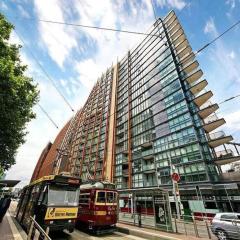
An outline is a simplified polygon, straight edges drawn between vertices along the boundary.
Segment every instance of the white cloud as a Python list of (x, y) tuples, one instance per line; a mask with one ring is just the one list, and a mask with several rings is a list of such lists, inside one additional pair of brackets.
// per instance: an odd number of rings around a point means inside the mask
[(22, 17), (29, 18), (30, 18), (30, 16), (28, 12), (21, 6), (23, 5), (17, 5), (17, 7)]
[(234, 9), (236, 5), (236, 0), (227, 0), (226, 3), (226, 4), (230, 6), (231, 9)]
[(210, 18), (206, 23), (205, 27), (204, 28), (204, 33), (206, 34), (211, 33), (215, 35), (216, 37), (217, 33), (217, 32), (215, 24), (213, 18)]
[(232, 59), (235, 59), (236, 55), (234, 51), (232, 50), (229, 54), (228, 56)]
[[(212, 53), (211, 58), (214, 62), (221, 65), (221, 70), (224, 70), (225, 73), (228, 73), (227, 77), (229, 81), (235, 82), (240, 82), (240, 66), (239, 61), (235, 61), (235, 52), (234, 52), (227, 47), (222, 40), (223, 39), (218, 39), (211, 49)], [(219, 33), (215, 25), (213, 18), (210, 18), (206, 23), (204, 28), (204, 32), (205, 34), (209, 34), (212, 38), (219, 36)], [(226, 56), (228, 56), (227, 60)]]
[[(47, 49), (50, 56), (59, 66), (63, 68), (64, 63), (74, 47), (77, 47), (77, 43), (76, 39), (72, 35), (72, 33), (70, 28), (63, 25), (53, 24), (48, 23), (40, 22), (38, 26), (40, 36), (44, 44)], [(36, 13), (39, 19), (50, 20), (55, 20), (60, 22), (64, 22), (65, 20), (63, 15), (63, 11), (61, 7), (61, 1), (55, 0), (50, 1), (46, 0), (39, 1), (35, 0), (34, 3)]]
[(1, 3), (0, 1), (0, 8), (3, 10), (8, 10), (8, 6), (2, 1)]
[(187, 5), (185, 1), (183, 0), (156, 0), (157, 5), (161, 7), (162, 9), (163, 7), (174, 8), (180, 10), (181, 10)]
[(229, 114), (224, 115), (224, 117), (227, 123), (226, 126), (226, 128), (230, 130), (230, 134), (232, 132), (238, 131), (240, 130), (240, 126), (239, 122), (240, 118), (240, 110), (238, 110)]

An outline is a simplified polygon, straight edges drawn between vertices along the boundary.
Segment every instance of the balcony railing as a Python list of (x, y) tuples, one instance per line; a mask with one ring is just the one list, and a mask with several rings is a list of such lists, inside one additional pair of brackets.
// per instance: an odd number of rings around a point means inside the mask
[(142, 151), (142, 157), (149, 156), (147, 155), (152, 155), (153, 153), (153, 149), (148, 149), (150, 150)]
[(128, 173), (129, 170), (128, 169), (124, 169), (123, 171), (122, 169), (122, 174), (124, 175), (128, 175), (129, 171)]
[(224, 132), (223, 131), (219, 131), (219, 132), (212, 133), (208, 135), (209, 140), (212, 140), (225, 137), (226, 136)]
[(151, 170), (155, 170), (155, 165), (153, 164), (149, 165), (144, 165), (146, 166), (143, 165), (142, 169), (144, 170), (142, 171)]
[(232, 150), (231, 149), (227, 149), (225, 150), (224, 150), (216, 152), (217, 159), (218, 158), (223, 158), (230, 157), (234, 157), (234, 154)]
[(205, 124), (207, 124), (215, 121), (219, 119), (216, 114), (212, 114), (214, 115), (211, 115), (204, 119)]

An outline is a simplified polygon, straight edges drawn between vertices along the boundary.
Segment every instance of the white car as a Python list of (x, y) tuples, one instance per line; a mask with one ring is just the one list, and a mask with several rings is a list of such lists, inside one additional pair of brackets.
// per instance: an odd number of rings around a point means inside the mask
[(212, 232), (216, 235), (219, 240), (238, 239), (240, 239), (240, 213), (232, 213), (234, 212), (229, 213), (225, 212), (227, 213), (217, 213), (213, 219), (212, 222), (211, 228)]

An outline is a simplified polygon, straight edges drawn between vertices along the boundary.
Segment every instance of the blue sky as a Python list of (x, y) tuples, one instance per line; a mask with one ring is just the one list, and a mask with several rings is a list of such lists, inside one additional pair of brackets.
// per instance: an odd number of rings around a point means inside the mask
[[(39, 68), (29, 52), (30, 49), (74, 108), (79, 109), (85, 101), (95, 81), (112, 63), (116, 63), (117, 59), (122, 57), (141, 40), (141, 36), (122, 33), (110, 32), (39, 22), (35, 19), (53, 20), (63, 22), (67, 22), (145, 32), (154, 23), (154, 16), (150, 0), (69, 0), (1, 0), (0, 5), (0, 11), (15, 25), (17, 32), (23, 37), (25, 44), (21, 51), (22, 59), (24, 63), (28, 64), (28, 75), (33, 77), (38, 84), (41, 92), (40, 103), (60, 127), (72, 116), (72, 112), (60, 97), (46, 77)], [(171, 9), (175, 10), (188, 38), (193, 50), (197, 50), (239, 19), (240, 5), (240, 0), (153, 0), (157, 16), (164, 17)], [(240, 25), (201, 53), (197, 58), (204, 73), (204, 77), (208, 80), (208, 88), (212, 90), (214, 94), (211, 102), (220, 102), (225, 99), (240, 93)], [(26, 139), (26, 143), (20, 148), (16, 158), (17, 163), (7, 174), (8, 178), (16, 178), (21, 179), (23, 185), (28, 182), (40, 154), (48, 141), (53, 141), (58, 131), (45, 116), (37, 106), (34, 109), (38, 117), (27, 125), (29, 133)], [(227, 123), (222, 129), (233, 136), (239, 143), (240, 137), (240, 111), (239, 104), (240, 98), (227, 103), (220, 105), (219, 116), (224, 116)], [(17, 35), (12, 33), (11, 41), (22, 44)]]

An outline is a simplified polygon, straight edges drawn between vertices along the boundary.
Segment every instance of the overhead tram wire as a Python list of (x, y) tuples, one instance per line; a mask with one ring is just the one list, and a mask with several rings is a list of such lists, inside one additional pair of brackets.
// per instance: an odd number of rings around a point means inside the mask
[(42, 22), (55, 24), (71, 26), (76, 27), (88, 28), (91, 29), (102, 30), (116, 32), (131, 34), (143, 35), (148, 36), (153, 36), (158, 37), (158, 35), (145, 33), (136, 31), (123, 30), (117, 29), (112, 28), (102, 27), (87, 25), (72, 23), (64, 22), (49, 20), (40, 19), (30, 18), (26, 18), (24, 19), (31, 20), (35, 20), (39, 22)]
[[(158, 37), (160, 36), (155, 34), (150, 34), (141, 32), (124, 30), (116, 29), (112, 28), (100, 27), (87, 25), (79, 24), (64, 22), (56, 21), (52, 20), (48, 20), (31, 18), (24, 18), (27, 20), (35, 20), (39, 22), (44, 22), (48, 23), (64, 25), (71, 26), (87, 28), (95, 29), (100, 30), (110, 31), (123, 33), (134, 34), (149, 36), (153, 36)], [(193, 53), (194, 55), (195, 56), (212, 44), (224, 35), (235, 27), (239, 24), (240, 24), (240, 20), (239, 20), (236, 22), (223, 32), (199, 49)], [(154, 7), (152, 0), (151, 1), (152, 5), (154, 14), (154, 17), (157, 19), (156, 13)], [(185, 62), (187, 60), (186, 58)]]
[(218, 104), (222, 104), (232, 100), (236, 98), (240, 97), (240, 94), (237, 95), (224, 100)]
[(58, 130), (59, 128), (52, 118), (51, 118), (44, 108), (38, 103), (37, 104), (41, 110), (47, 117)]
[(39, 67), (45, 75), (47, 78), (51, 83), (61, 97), (71, 110), (73, 113), (74, 111), (74, 110), (70, 104), (59, 89), (58, 88), (54, 81), (53, 80), (44, 68), (32, 51), (27, 45), (24, 40), (21, 36), (16, 30), (15, 28), (14, 30), (16, 34), (19, 38), (25, 47), (26, 48), (27, 48), (29, 52)]

